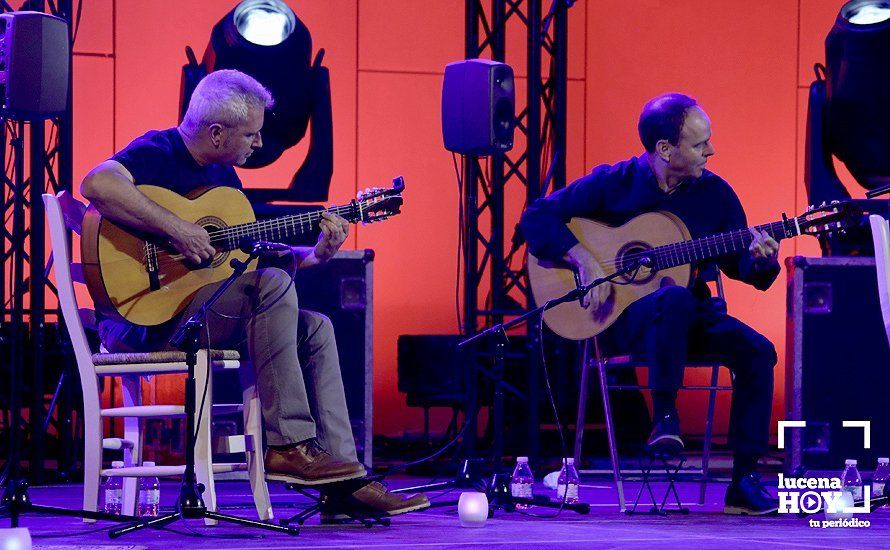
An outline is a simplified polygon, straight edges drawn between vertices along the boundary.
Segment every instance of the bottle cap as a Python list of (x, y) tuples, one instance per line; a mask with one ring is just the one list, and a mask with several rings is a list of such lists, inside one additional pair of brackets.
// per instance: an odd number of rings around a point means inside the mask
[(524, 456), (518, 456), (516, 460), (517, 460), (518, 463), (528, 463), (528, 457)]
[(563, 463), (569, 465), (573, 465), (574, 463), (574, 458), (564, 458), (563, 461)]
[(123, 468), (124, 466), (124, 462), (122, 461), (113, 461), (112, 464), (112, 468)]
[(849, 459), (845, 460), (845, 465), (850, 466), (856, 466), (857, 464), (857, 460), (855, 459)]
[(877, 460), (878, 464), (886, 464), (890, 463), (890, 458), (884, 457), (879, 457)]
[(153, 467), (156, 465), (155, 462), (151, 461), (144, 461), (143, 464), (144, 467)]

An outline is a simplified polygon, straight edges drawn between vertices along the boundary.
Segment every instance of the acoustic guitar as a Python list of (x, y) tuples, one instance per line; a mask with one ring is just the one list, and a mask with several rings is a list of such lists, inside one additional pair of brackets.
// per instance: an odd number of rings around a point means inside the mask
[[(665, 212), (650, 212), (636, 217), (619, 227), (613, 227), (587, 219), (573, 218), (567, 226), (583, 246), (593, 254), (607, 276), (628, 267), (639, 266), (614, 281), (608, 298), (598, 309), (584, 308), (576, 301), (560, 304), (544, 313), (544, 321), (554, 332), (568, 339), (581, 340), (593, 337), (609, 327), (626, 308), (636, 301), (667, 285), (689, 286), (693, 270), (690, 264), (747, 250), (753, 238), (748, 228), (692, 239), (684, 223), (675, 215)], [(843, 229), (849, 219), (861, 216), (861, 211), (851, 203), (838, 203), (809, 210), (801, 216), (755, 227), (778, 240), (805, 234), (816, 235)], [(567, 263), (546, 261), (528, 254), (528, 273), (534, 297), (538, 305), (563, 296), (576, 288), (576, 273)]]
[(286, 241), (302, 235), (317, 232), (323, 212), (336, 213), (352, 223), (368, 223), (380, 221), (400, 213), (404, 181), (400, 176), (389, 189), (376, 188), (360, 195), (349, 204), (322, 210), (257, 221), (251, 204), (241, 191), (230, 187), (213, 187), (196, 190), (185, 197), (162, 187), (142, 185), (137, 188), (150, 199), (183, 219), (200, 225), (207, 231), (217, 254), (199, 265), (187, 260), (168, 243), (156, 237), (143, 234), (104, 218), (91, 206), (85, 213), (81, 243), (84, 277), (97, 311), (107, 316), (121, 318), (138, 325), (153, 326), (168, 321), (185, 308), (197, 292), (206, 285), (223, 280), (232, 273), (231, 260), (245, 261), (249, 255), (240, 249), (257, 241)]

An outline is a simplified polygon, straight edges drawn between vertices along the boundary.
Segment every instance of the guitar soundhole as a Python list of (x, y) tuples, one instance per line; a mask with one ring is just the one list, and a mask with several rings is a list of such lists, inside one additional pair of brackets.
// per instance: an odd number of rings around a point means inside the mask
[[(198, 267), (202, 268), (211, 267), (215, 268), (223, 264), (229, 256), (229, 251), (224, 249), (219, 243), (213, 243), (218, 252), (209, 260), (204, 262)], [(214, 217), (206, 217), (200, 219), (195, 223), (203, 227), (208, 233), (212, 235), (214, 231), (219, 231), (227, 226), (221, 219)]]
[[(616, 270), (621, 270), (634, 264), (652, 248), (649, 244), (641, 241), (632, 241), (624, 245), (618, 252), (616, 256)], [(632, 284), (645, 284), (653, 280), (656, 275), (656, 270), (646, 267), (641, 267), (637, 270), (633, 270), (621, 277), (622, 282)]]

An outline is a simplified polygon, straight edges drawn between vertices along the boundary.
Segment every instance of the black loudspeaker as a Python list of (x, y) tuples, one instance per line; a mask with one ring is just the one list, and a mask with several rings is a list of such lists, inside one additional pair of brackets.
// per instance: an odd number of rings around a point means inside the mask
[(65, 111), (68, 101), (68, 87), (70, 64), (68, 27), (66, 21), (60, 18), (37, 12), (22, 11), (0, 14), (0, 97), (3, 101), (2, 116), (20, 120), (37, 120), (60, 115)]
[(462, 407), (466, 400), (464, 380), (467, 368), (467, 355), (457, 346), (463, 337), (455, 335), (401, 335), (398, 339), (398, 390), (406, 394), (407, 406), (426, 407), (441, 406)]
[[(806, 428), (785, 428), (786, 471), (797, 474), (810, 470), (840, 472), (846, 459), (858, 459), (860, 470), (873, 470), (878, 458), (890, 455), (890, 417), (887, 413), (887, 391), (890, 386), (890, 349), (881, 314), (874, 258), (852, 257), (829, 257), (821, 258), (796, 257), (785, 260), (788, 271), (788, 300), (785, 420), (805, 420)], [(864, 435), (862, 427), (844, 427), (844, 421), (870, 421), (870, 449), (864, 448)]]
[(512, 68), (506, 64), (483, 59), (470, 59), (446, 65), (442, 97), (442, 124), (444, 144), (447, 150), (468, 155), (483, 156), (512, 149), (515, 114), (515, 88)]

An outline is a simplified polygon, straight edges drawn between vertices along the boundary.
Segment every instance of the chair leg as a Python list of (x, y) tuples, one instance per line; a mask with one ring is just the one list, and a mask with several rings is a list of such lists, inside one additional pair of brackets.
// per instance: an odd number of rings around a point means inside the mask
[(715, 413), (717, 387), (719, 371), (719, 365), (713, 365), (712, 370), (710, 384), (709, 396), (703, 447), (702, 458), (702, 478), (700, 486), (699, 503), (701, 506), (705, 503), (707, 484), (709, 476), (709, 465), (712, 442), (713, 425)]
[[(132, 449), (124, 449), (124, 466), (140, 466), (142, 459), (142, 446), (141, 419), (136, 417), (124, 417), (124, 439), (133, 442)], [(121, 376), (121, 381), (123, 405), (129, 407), (142, 405), (142, 398), (141, 377), (136, 375)], [(127, 515), (136, 515), (138, 498), (138, 486), (139, 478), (133, 477), (123, 477), (122, 514)]]
[[(210, 431), (212, 408), (212, 370), (206, 349), (198, 351), (195, 372), (196, 419), (195, 462), (196, 480), (205, 487), (203, 498), (207, 511), (218, 512), (213, 472), (211, 437)], [(218, 524), (216, 520), (205, 518), (205, 525), (211, 526)], [(187, 434), (186, 442), (188, 445), (190, 434)]]
[(243, 390), (243, 404), (244, 436), (247, 440), (245, 445), (246, 451), (246, 460), (251, 488), (256, 509), (260, 520), (266, 521), (274, 518), (267, 483), (265, 479), (262, 445), (262, 429), (260, 403), (258, 394), (254, 385)]
[[(84, 479), (83, 510), (97, 511), (100, 487), (100, 475), (102, 463), (103, 443), (102, 420), (100, 416), (97, 409), (90, 415), (85, 410), (84, 447)], [(83, 518), (84, 523), (93, 523), (95, 519)]]
[(616, 442), (614, 424), (609, 395), (609, 390), (606, 371), (606, 366), (599, 349), (598, 340), (594, 338), (594, 346), (597, 368), (599, 375), (605, 420), (614, 480), (618, 496), (620, 511), (625, 512), (626, 506), (622, 477), (620, 470), (620, 465)]
[(583, 348), (581, 366), (581, 375), (575, 435), (574, 450), (573, 456), (575, 461), (576, 467), (580, 467), (581, 463), (582, 446), (589, 386), (589, 343), (586, 339), (583, 344)]

